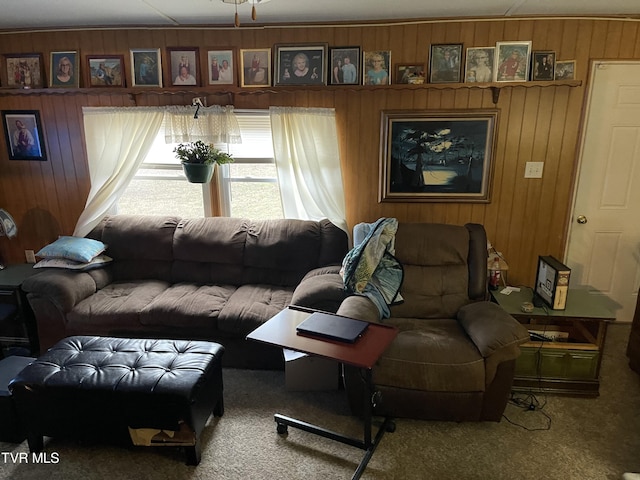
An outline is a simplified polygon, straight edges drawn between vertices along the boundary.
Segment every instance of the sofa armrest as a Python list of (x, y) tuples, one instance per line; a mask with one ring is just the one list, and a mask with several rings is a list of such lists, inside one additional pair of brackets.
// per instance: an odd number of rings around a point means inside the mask
[(380, 310), (368, 297), (360, 295), (353, 295), (346, 298), (339, 307), (337, 314), (343, 316), (367, 321), (376, 323), (380, 323)]
[(291, 304), (297, 305), (324, 311), (335, 312), (347, 295), (345, 291), (341, 275), (339, 274), (340, 266), (328, 266), (314, 269), (307, 273), (300, 283), (295, 289), (292, 297)]
[(485, 359), (499, 352), (512, 352), (503, 360), (515, 359), (519, 354), (519, 348), (514, 348), (529, 340), (528, 330), (497, 304), (486, 301), (481, 301), (469, 304), (463, 307), (458, 311), (457, 320)]
[(45, 298), (55, 305), (59, 310), (65, 313), (71, 311), (75, 305), (97, 291), (96, 283), (93, 277), (87, 272), (72, 272), (64, 270), (46, 270), (30, 277), (25, 280), (22, 285), (22, 289), (28, 294), (40, 297)]

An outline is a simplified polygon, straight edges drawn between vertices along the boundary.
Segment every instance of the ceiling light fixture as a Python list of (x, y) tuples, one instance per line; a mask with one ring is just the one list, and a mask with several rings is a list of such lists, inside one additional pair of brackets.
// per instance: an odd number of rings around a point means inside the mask
[(256, 5), (270, 1), (271, 0), (220, 0), (224, 3), (235, 4), (235, 21), (234, 23), (236, 27), (240, 26), (238, 11), (238, 5), (245, 4), (243, 3), (248, 3), (252, 4), (252, 10), (251, 17), (254, 22), (257, 18), (256, 9)]

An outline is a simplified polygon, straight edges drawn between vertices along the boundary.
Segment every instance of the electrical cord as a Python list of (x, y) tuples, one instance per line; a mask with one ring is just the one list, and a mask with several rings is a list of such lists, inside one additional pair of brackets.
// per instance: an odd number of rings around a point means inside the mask
[[(541, 413), (546, 419), (546, 426), (539, 428), (530, 428), (513, 421), (503, 414), (503, 418), (510, 423), (514, 425), (522, 428), (528, 431), (543, 431), (550, 430), (552, 421), (551, 417), (543, 410), (547, 403), (546, 396), (544, 397), (542, 403), (532, 391), (524, 393), (520, 394), (511, 393), (508, 403), (524, 410), (528, 411)], [(539, 345), (535, 352), (536, 358), (536, 375), (538, 383), (538, 391), (542, 392), (542, 358), (541, 351), (544, 344), (544, 340), (540, 340)], [(549, 324), (545, 322), (541, 336), (544, 338)], [(542, 308), (548, 317), (549, 313), (547, 306), (543, 304)]]

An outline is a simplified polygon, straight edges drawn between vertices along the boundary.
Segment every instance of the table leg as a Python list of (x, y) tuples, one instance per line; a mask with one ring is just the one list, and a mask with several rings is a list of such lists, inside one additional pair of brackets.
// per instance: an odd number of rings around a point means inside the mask
[(356, 480), (360, 478), (383, 436), (385, 432), (395, 432), (395, 422), (390, 418), (386, 417), (380, 426), (373, 442), (371, 441), (374, 400), (379, 393), (374, 391), (372, 380), (372, 374), (370, 369), (365, 369), (364, 375), (365, 385), (363, 399), (364, 403), (363, 422), (363, 430), (364, 428), (363, 440), (356, 439), (306, 422), (279, 414), (274, 414), (274, 419), (277, 425), (277, 432), (280, 434), (286, 434), (289, 426), (361, 449), (366, 451), (366, 452), (351, 480)]

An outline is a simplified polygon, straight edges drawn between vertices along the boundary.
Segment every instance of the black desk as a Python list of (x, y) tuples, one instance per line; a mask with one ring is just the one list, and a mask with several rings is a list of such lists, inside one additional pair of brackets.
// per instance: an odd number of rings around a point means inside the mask
[[(21, 289), (22, 281), (39, 271), (33, 268), (33, 264), (8, 265), (0, 271), (0, 345), (2, 349), (2, 356), (15, 348), (20, 353), (37, 354), (39, 349), (37, 331), (34, 317), (25, 295)], [(29, 350), (26, 352), (20, 352), (21, 349)]]
[(372, 441), (372, 403), (376, 397), (373, 386), (371, 370), (378, 359), (397, 335), (396, 327), (371, 323), (359, 340), (353, 344), (309, 337), (295, 334), (297, 325), (307, 318), (312, 311), (289, 307), (282, 311), (248, 335), (247, 339), (322, 357), (360, 368), (363, 372), (366, 386), (363, 400), (364, 410), (363, 426), (364, 430), (363, 440), (352, 438), (293, 418), (278, 414), (274, 415), (278, 434), (286, 434), (288, 425), (321, 436), (367, 451), (352, 478), (357, 480), (361, 476), (381, 439), (385, 431), (391, 432), (395, 431), (395, 423), (386, 417)]

